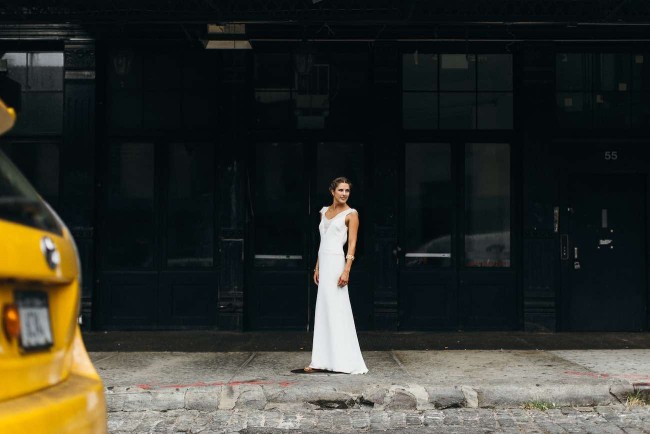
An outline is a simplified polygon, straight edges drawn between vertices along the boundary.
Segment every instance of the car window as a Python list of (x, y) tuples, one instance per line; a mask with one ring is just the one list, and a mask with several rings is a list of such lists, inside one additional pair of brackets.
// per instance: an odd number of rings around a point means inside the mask
[(29, 183), (4, 153), (0, 150), (0, 219), (32, 227), (62, 235), (62, 229), (57, 219), (37, 193)]

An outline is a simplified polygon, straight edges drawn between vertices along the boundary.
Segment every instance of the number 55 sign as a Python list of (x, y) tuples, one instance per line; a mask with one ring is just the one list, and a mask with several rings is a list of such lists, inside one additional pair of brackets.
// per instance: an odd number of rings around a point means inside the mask
[(604, 159), (608, 161), (615, 160), (619, 159), (618, 158), (618, 154), (617, 151), (605, 151), (604, 154)]

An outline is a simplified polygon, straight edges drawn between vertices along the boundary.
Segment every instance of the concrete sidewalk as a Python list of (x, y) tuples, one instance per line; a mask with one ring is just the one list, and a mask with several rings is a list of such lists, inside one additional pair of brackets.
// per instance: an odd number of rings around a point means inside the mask
[(555, 351), (517, 350), (365, 351), (364, 356), (370, 372), (364, 375), (321, 373), (305, 374), (290, 372), (309, 364), (310, 351), (278, 352), (92, 352), (91, 357), (104, 381), (109, 411), (129, 411), (187, 409), (206, 411), (237, 409), (269, 409), (292, 405), (314, 408), (345, 408), (369, 406), (376, 409), (397, 410), (421, 410), (457, 407), (514, 407), (538, 400), (561, 406), (592, 406), (624, 402), (628, 393), (650, 387), (650, 349), (618, 349), (614, 350), (559, 350)]

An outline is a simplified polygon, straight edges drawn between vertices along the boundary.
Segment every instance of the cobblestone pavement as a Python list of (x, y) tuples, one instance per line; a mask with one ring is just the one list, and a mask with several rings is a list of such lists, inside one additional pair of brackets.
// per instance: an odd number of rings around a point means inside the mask
[(203, 412), (195, 410), (182, 410), (130, 412), (109, 412), (109, 432), (114, 433), (264, 433), (336, 433), (359, 432), (426, 433), (430, 432), (467, 434), (484, 433), (650, 433), (650, 406), (628, 408), (621, 405), (612, 406), (550, 409), (546, 411), (517, 409), (457, 409), (414, 411), (393, 411), (389, 412), (367, 409), (325, 410), (290, 408), (278, 408), (274, 410), (246, 410)]

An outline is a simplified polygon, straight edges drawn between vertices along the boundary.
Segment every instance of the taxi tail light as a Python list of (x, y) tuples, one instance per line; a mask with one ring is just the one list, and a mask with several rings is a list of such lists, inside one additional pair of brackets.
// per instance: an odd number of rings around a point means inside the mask
[(4, 306), (2, 314), (2, 320), (4, 331), (6, 335), (9, 340), (18, 338), (20, 334), (20, 319), (18, 310), (15, 304), (8, 304)]

